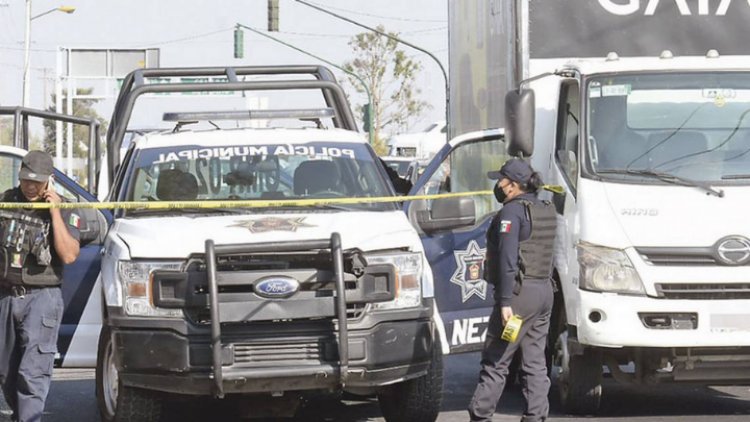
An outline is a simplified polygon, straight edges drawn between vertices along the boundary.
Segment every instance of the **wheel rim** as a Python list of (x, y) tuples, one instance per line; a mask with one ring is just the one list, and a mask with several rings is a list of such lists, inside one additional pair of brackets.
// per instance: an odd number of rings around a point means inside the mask
[(108, 343), (104, 354), (105, 360), (103, 364), (103, 391), (104, 401), (108, 414), (112, 416), (115, 414), (117, 402), (119, 382), (118, 370), (115, 365), (113, 349), (111, 343)]
[(552, 373), (556, 376), (558, 386), (562, 398), (567, 397), (568, 389), (569, 370), (570, 372), (569, 363), (570, 357), (567, 343), (568, 331), (563, 331), (558, 337), (555, 344)]

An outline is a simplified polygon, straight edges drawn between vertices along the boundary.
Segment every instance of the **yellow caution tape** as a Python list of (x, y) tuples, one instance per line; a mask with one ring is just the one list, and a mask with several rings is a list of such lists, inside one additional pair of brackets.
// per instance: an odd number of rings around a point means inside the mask
[(85, 208), (100, 209), (173, 209), (196, 208), (204, 209), (225, 208), (258, 208), (281, 207), (299, 207), (325, 205), (370, 203), (387, 203), (460, 197), (472, 196), (491, 195), (492, 191), (480, 191), (423, 195), (376, 197), (330, 198), (302, 199), (276, 200), (225, 200), (217, 201), (213, 200), (191, 201), (144, 201), (122, 202), (65, 203), (53, 204), (44, 202), (24, 203), (0, 203), (0, 209), (14, 209), (18, 208), (35, 209), (49, 209), (53, 208), (68, 209), (81, 209)]
[[(263, 200), (240, 200), (162, 201), (103, 202), (81, 203), (68, 202), (55, 204), (45, 202), (23, 203), (0, 202), (0, 209), (15, 209), (19, 208), (32, 209), (50, 209), (54, 208), (65, 209), (179, 209), (192, 208), (205, 209), (228, 208), (262, 208), (285, 207), (300, 207), (326, 205), (371, 203), (390, 203), (412, 201), (475, 196), (492, 195), (493, 191), (485, 190), (468, 192), (405, 196), (370, 197), (332, 198)], [(544, 189), (557, 193), (565, 192), (561, 186), (544, 185)]]

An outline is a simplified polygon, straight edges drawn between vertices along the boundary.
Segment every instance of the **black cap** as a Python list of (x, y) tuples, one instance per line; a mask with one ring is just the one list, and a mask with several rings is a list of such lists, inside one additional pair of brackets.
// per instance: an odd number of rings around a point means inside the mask
[(19, 172), (19, 179), (26, 180), (30, 180), (38, 182), (46, 182), (53, 173), (53, 161), (51, 156), (45, 152), (41, 151), (30, 151), (24, 157), (21, 164), (21, 168)]
[(507, 177), (509, 180), (523, 184), (527, 184), (530, 180), (534, 172), (530, 164), (522, 159), (516, 158), (512, 158), (504, 163), (502, 167), (497, 171), (491, 171), (486, 174), (491, 179), (499, 180)]

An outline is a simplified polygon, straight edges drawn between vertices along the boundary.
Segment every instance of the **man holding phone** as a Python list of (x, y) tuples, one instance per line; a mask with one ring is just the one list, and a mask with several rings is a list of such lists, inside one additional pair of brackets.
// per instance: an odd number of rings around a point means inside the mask
[[(63, 266), (74, 262), (78, 257), (81, 219), (78, 211), (58, 208), (45, 209), (17, 208), (13, 209), (0, 209), (0, 381), (6, 401), (13, 411), (13, 420), (21, 422), (40, 421), (49, 389), (57, 346), (57, 338), (63, 312), (63, 301), (61, 289)], [(43, 151), (30, 151), (23, 159), (19, 173), (20, 185), (3, 193), (0, 202), (29, 203), (45, 202), (59, 205), (63, 200), (52, 187), (53, 164), (51, 156)]]

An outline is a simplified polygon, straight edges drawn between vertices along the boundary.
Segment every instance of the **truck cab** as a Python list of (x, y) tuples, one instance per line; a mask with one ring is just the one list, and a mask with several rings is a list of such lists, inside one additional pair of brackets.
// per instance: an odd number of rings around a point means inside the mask
[(599, 408), (603, 364), (617, 381), (634, 384), (667, 382), (746, 383), (750, 378), (750, 310), (747, 303), (750, 298), (750, 229), (742, 223), (750, 196), (750, 58), (720, 56), (715, 50), (702, 57), (677, 57), (666, 51), (659, 57), (621, 57), (612, 52), (605, 58), (531, 60), (531, 75), (541, 75), (511, 94), (517, 99), (510, 110), (511, 145), (533, 139), (533, 165), (544, 172), (546, 182), (564, 186), (566, 193), (553, 198), (558, 214), (555, 277), (560, 287), (553, 316), (550, 347), (564, 407), (573, 413), (593, 413)]

